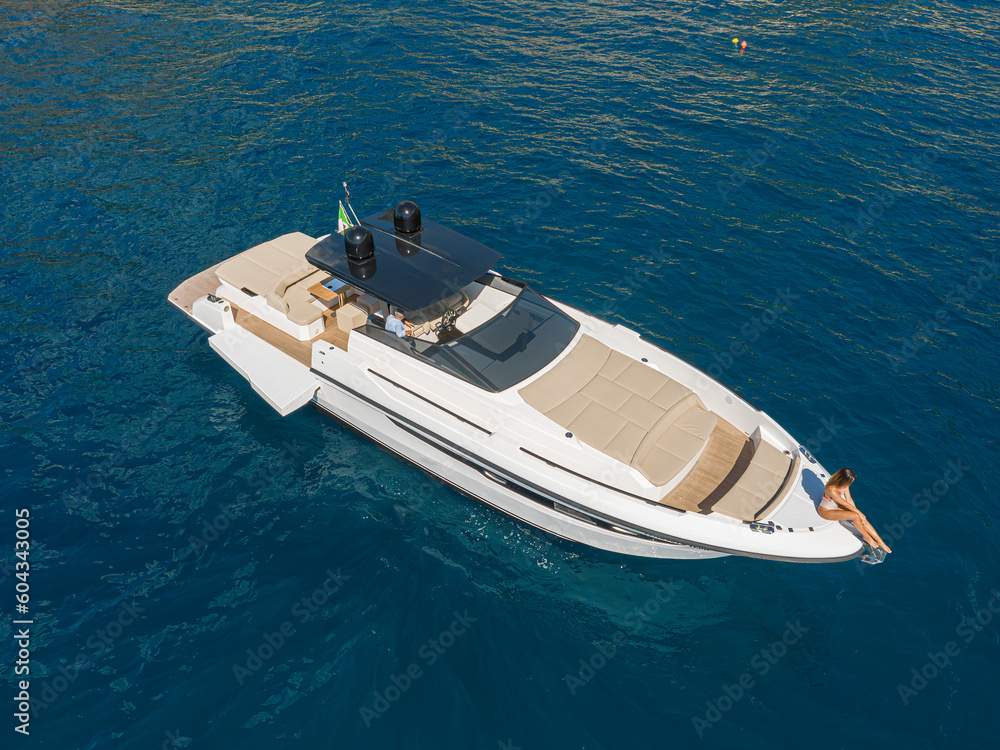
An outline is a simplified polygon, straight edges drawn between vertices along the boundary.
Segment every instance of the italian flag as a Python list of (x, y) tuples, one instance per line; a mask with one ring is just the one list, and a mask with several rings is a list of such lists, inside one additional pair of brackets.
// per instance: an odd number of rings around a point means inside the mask
[(339, 202), (338, 227), (337, 232), (343, 234), (345, 230), (352, 227), (353, 223), (349, 217), (345, 208), (342, 202)]

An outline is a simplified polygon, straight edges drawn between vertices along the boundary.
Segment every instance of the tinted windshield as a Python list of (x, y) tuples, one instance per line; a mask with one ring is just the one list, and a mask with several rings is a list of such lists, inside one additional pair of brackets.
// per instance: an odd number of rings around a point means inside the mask
[(567, 347), (579, 328), (579, 324), (561, 312), (538, 294), (526, 288), (514, 303), (502, 313), (464, 336), (443, 345), (455, 358), (477, 373), (496, 391), (503, 390), (524, 380), (546, 366)]
[(514, 302), (500, 314), (468, 333), (443, 344), (435, 344), (412, 338), (400, 339), (371, 324), (364, 326), (365, 333), (393, 347), (406, 352), (481, 388), (499, 392), (526, 379), (543, 368), (566, 349), (579, 328), (578, 324), (532, 290), (525, 288)]

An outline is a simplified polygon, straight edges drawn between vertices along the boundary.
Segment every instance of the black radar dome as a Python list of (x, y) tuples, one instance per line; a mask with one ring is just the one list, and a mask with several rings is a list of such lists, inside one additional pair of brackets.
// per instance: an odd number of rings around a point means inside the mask
[(366, 260), (374, 256), (374, 242), (370, 231), (366, 228), (362, 226), (355, 226), (346, 231), (344, 235), (344, 241), (346, 254), (349, 260), (359, 262)]
[(421, 229), (421, 215), (419, 207), (413, 201), (401, 201), (395, 208), (394, 213), (394, 226), (396, 231), (400, 233), (411, 234)]

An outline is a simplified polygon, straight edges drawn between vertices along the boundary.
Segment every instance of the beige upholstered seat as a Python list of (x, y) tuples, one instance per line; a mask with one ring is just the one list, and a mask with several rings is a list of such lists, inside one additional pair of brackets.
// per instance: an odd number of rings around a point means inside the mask
[(365, 324), (370, 312), (353, 302), (345, 304), (337, 310), (336, 315), (337, 324), (340, 330), (347, 333)]
[(793, 459), (771, 444), (761, 439), (745, 472), (731, 489), (722, 498), (712, 505), (711, 510), (733, 518), (749, 521), (757, 518), (781, 489), (793, 463)]
[(660, 419), (656, 427), (649, 432), (637, 450), (632, 462), (654, 485), (661, 486), (675, 476), (696, 456), (701, 452), (717, 423), (718, 419), (715, 414), (703, 408), (692, 394), (672, 409)]
[(319, 319), (323, 313), (322, 309), (312, 304), (312, 298), (307, 288), (328, 274), (307, 263), (305, 255), (317, 240), (299, 232), (284, 235), (250, 249), (223, 263), (216, 272), (220, 280), (245, 293), (265, 298), (269, 306), (286, 314), (291, 321), (299, 325), (308, 325)]
[(435, 326), (439, 324), (446, 313), (452, 311), (460, 314), (468, 308), (470, 300), (466, 294), (461, 290), (420, 310), (405, 312), (405, 320), (414, 326), (412, 336), (418, 336), (425, 335), (435, 330)]
[(693, 392), (660, 372), (604, 345), (592, 337), (584, 335), (573, 349), (552, 370), (518, 392), (525, 402), (574, 434), (581, 441), (638, 470), (654, 485), (661, 486), (678, 474), (702, 451), (717, 422), (717, 417), (708, 411)]
[(367, 294), (361, 294), (354, 300), (354, 304), (360, 308), (366, 311), (367, 314), (372, 314), (380, 310), (380, 304), (378, 300), (372, 296)]
[(286, 314), (290, 320), (300, 325), (307, 325), (317, 319), (323, 311), (312, 304), (313, 297), (308, 291), (309, 287), (321, 280), (327, 274), (309, 264), (305, 264), (286, 274), (278, 280), (266, 296), (267, 303), (273, 308)]

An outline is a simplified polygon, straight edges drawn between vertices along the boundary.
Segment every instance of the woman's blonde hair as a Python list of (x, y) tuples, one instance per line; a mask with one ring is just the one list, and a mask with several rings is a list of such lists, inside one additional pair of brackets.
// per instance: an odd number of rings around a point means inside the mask
[(846, 468), (842, 468), (832, 475), (826, 484), (826, 487), (832, 489), (841, 489), (846, 487), (853, 483), (856, 478), (856, 474), (850, 469)]

